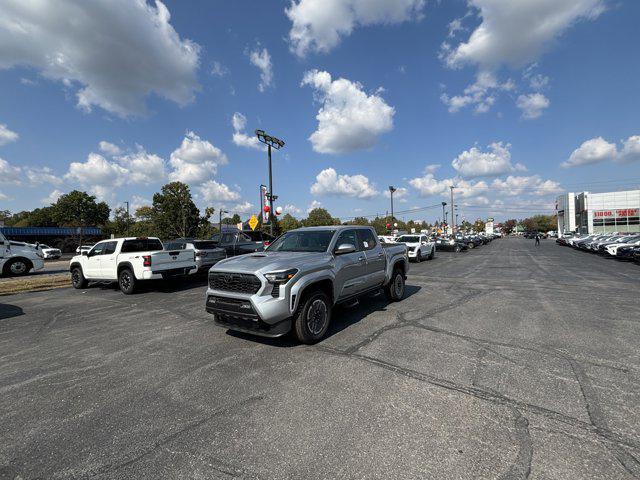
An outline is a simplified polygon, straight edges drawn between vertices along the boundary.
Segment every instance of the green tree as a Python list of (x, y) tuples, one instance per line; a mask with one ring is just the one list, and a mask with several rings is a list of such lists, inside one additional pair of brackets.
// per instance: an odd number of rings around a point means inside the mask
[(303, 220), (304, 226), (325, 226), (332, 225), (336, 224), (334, 219), (325, 208), (315, 208), (309, 212), (307, 219)]
[(459, 226), (461, 230), (465, 231), (469, 231), (473, 229), (473, 225), (469, 222), (465, 220)]
[(518, 223), (516, 219), (510, 219), (504, 222), (502, 227), (506, 234), (511, 234), (515, 229)]
[(74, 190), (61, 196), (51, 207), (51, 219), (61, 226), (74, 227), (103, 226), (109, 221), (110, 207), (104, 202), (96, 202), (96, 197), (88, 194), (82, 191)]
[(130, 230), (134, 223), (135, 223), (124, 207), (117, 207), (114, 211), (114, 218), (104, 226), (103, 232), (107, 235), (113, 234), (116, 237), (127, 236), (131, 234)]
[(351, 225), (369, 226), (370, 224), (369, 220), (365, 217), (356, 217), (354, 218), (347, 223)]
[(476, 232), (483, 232), (485, 229), (485, 223), (483, 220), (479, 219), (478, 219), (474, 222), (473, 228), (475, 231)]
[(199, 210), (193, 202), (189, 187), (185, 184), (181, 182), (172, 182), (163, 186), (160, 193), (154, 193), (152, 205), (153, 213), (153, 223), (160, 239), (168, 239), (178, 237), (193, 237), (197, 235), (201, 220)]
[(282, 233), (301, 227), (301, 223), (294, 217), (290, 214), (286, 213), (278, 223)]

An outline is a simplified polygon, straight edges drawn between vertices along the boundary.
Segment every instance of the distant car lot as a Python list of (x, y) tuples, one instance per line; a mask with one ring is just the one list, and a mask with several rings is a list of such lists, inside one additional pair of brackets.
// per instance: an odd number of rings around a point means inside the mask
[(390, 304), (380, 296), (337, 311), (327, 339), (314, 347), (232, 333), (215, 326), (204, 308), (205, 278), (195, 278), (173, 286), (151, 282), (138, 295), (124, 296), (113, 286), (96, 285), (84, 291), (62, 290), (0, 297), (0, 432), (0, 474), (9, 478), (349, 478), (635, 478), (640, 450), (640, 359), (638, 355), (640, 303), (636, 301), (640, 281), (637, 264), (611, 262), (545, 241), (537, 248), (532, 240), (507, 238), (461, 254), (439, 252), (433, 261), (411, 265), (405, 301)]

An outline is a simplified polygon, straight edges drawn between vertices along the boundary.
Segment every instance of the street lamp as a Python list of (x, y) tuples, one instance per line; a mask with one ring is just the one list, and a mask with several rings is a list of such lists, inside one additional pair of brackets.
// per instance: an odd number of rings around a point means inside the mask
[(389, 186), (391, 205), (391, 221), (393, 224), (394, 218), (394, 214), (393, 197), (394, 191), (395, 193), (397, 189), (393, 186)]
[(264, 132), (264, 130), (255, 130), (255, 134), (260, 142), (266, 144), (268, 147), (268, 157), (269, 179), (269, 191), (268, 198), (270, 205), (269, 215), (270, 231), (271, 235), (273, 235), (273, 203), (277, 196), (274, 197), (273, 193), (272, 174), (272, 160), (271, 151), (272, 147), (278, 150), (284, 146), (285, 142), (275, 137), (269, 135)]
[(443, 222), (444, 220), (446, 224), (445, 215), (445, 208), (447, 204), (446, 202), (442, 202), (443, 213), (442, 216)]

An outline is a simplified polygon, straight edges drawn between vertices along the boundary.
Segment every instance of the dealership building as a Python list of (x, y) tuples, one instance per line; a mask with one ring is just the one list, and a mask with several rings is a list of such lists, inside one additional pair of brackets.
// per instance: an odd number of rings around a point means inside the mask
[(640, 232), (640, 190), (623, 191), (602, 193), (581, 192), (577, 193), (569, 192), (557, 197), (556, 206), (557, 214), (558, 232), (602, 233), (625, 232)]

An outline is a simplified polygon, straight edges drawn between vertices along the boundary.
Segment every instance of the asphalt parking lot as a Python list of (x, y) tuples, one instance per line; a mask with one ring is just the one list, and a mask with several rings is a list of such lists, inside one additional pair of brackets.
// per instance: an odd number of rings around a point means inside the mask
[(410, 479), (525, 478), (548, 479), (620, 479), (640, 477), (640, 266), (574, 251), (546, 240), (536, 249), (533, 240), (503, 239), (461, 254), (439, 252), (435, 260), (413, 265), (407, 283), (408, 299), (388, 305), (382, 294), (336, 312), (329, 338), (312, 347), (230, 333), (214, 325), (204, 310), (204, 279), (173, 289), (157, 284), (134, 296), (124, 296), (114, 287), (96, 286), (83, 291), (66, 289), (0, 297), (0, 478), (93, 478)]

